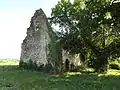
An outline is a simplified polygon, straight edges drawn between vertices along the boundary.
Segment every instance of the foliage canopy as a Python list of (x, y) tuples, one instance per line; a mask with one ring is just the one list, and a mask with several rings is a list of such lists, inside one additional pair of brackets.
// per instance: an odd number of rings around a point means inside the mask
[(59, 33), (60, 40), (62, 43), (63, 48), (67, 50), (72, 53), (81, 53), (82, 60), (85, 61), (86, 58), (87, 60), (87, 54), (90, 54), (88, 58), (89, 59), (91, 59), (91, 56), (94, 61), (95, 61), (95, 67), (94, 67), (97, 72), (100, 71), (106, 71), (107, 66), (109, 58), (113, 58), (120, 57), (120, 2), (117, 0), (74, 0), (73, 4), (72, 2), (71, 4), (70, 0), (60, 0), (57, 5), (52, 9), (52, 13), (50, 19), (51, 24), (59, 25), (59, 29), (58, 33)]

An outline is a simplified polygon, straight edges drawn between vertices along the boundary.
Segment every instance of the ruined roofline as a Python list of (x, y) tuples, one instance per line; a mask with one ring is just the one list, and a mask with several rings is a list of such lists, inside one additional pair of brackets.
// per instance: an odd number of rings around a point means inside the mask
[(45, 17), (46, 17), (46, 16), (43, 10), (42, 9), (42, 8), (38, 9), (37, 9), (34, 14), (35, 18), (36, 17), (40, 15), (41, 17), (41, 15)]
[[(42, 9), (41, 8), (36, 10), (35, 11), (32, 17), (31, 16), (30, 25), (29, 27), (33, 27), (33, 22), (36, 18), (40, 16), (41, 17), (47, 21), (47, 17)], [(28, 27), (28, 29), (29, 29), (29, 28)]]

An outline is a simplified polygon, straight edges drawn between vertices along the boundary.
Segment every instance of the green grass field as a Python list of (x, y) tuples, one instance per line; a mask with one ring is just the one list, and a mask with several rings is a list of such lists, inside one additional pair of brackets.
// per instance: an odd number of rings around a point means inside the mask
[(0, 60), (0, 90), (120, 90), (120, 71), (116, 70), (109, 70), (107, 74), (82, 74), (78, 72), (79, 73), (67, 73), (63, 75), (51, 75), (45, 74), (38, 72), (35, 71), (21, 70), (18, 68), (18, 61), (14, 60)]

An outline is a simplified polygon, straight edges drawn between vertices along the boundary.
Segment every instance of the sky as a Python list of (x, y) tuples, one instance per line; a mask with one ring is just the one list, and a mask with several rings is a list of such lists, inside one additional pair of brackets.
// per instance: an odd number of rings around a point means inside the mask
[(55, 6), (59, 0), (0, 0), (0, 58), (8, 59), (11, 58), (18, 59), (20, 58), (21, 48), (21, 44), (26, 35), (27, 28), (29, 27), (31, 18), (37, 9), (42, 8), (46, 15), (49, 16), (50, 16), (51, 12), (51, 8)]

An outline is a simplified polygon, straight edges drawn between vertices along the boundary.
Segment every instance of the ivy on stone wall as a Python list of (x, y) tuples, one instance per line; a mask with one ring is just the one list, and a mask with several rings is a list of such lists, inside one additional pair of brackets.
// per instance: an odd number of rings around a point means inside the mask
[(50, 62), (52, 65), (54, 72), (55, 73), (60, 73), (61, 72), (62, 64), (62, 48), (60, 44), (59, 39), (55, 33), (55, 31), (54, 33), (49, 23), (48, 22), (47, 20), (48, 31), (49, 29), (48, 33), (50, 37), (51, 40), (48, 46), (50, 52), (49, 53), (47, 56), (48, 56), (48, 64)]

